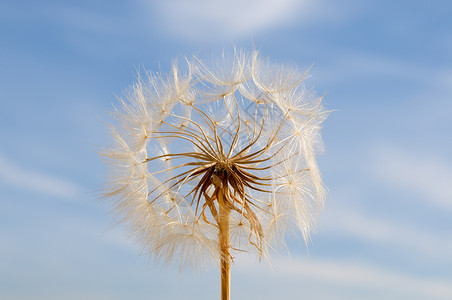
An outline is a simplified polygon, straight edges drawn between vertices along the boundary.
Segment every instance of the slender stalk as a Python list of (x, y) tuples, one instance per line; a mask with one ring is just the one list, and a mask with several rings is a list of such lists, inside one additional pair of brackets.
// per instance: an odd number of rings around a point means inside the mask
[(219, 217), (220, 221), (219, 232), (219, 243), (221, 259), (220, 261), (221, 275), (221, 300), (230, 300), (230, 251), (229, 253), (230, 245), (230, 232), (229, 228), (230, 220), (230, 209), (225, 205), (224, 198), (224, 193), (223, 188), (228, 188), (223, 186), (224, 187), (219, 188), (217, 196), (219, 205)]

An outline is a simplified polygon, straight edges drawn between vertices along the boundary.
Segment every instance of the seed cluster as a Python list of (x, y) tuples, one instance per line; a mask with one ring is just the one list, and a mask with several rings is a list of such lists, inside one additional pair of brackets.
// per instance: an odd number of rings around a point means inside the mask
[(149, 255), (169, 263), (175, 255), (180, 257), (181, 266), (190, 265), (194, 266), (211, 259), (217, 260), (221, 256), (218, 244), (220, 225), (220, 205), (225, 205), (231, 218), (228, 222), (232, 250), (245, 251), (257, 250), (259, 255), (267, 254), (269, 248), (283, 246), (286, 231), (300, 230), (306, 241), (313, 227), (316, 211), (324, 205), (324, 189), (314, 155), (321, 149), (320, 125), (328, 114), (321, 105), (321, 99), (302, 85), (307, 75), (292, 67), (275, 65), (261, 58), (257, 52), (249, 54), (236, 50), (232, 56), (223, 55), (219, 61), (210, 65), (196, 58), (187, 61), (188, 69), (183, 75), (175, 62), (171, 75), (167, 78), (149, 73), (126, 92), (120, 107), (114, 112), (118, 125), (110, 128), (115, 144), (104, 153), (112, 167), (112, 176), (104, 197), (115, 200), (113, 208), (120, 220), (129, 224), (132, 234), (138, 238)]

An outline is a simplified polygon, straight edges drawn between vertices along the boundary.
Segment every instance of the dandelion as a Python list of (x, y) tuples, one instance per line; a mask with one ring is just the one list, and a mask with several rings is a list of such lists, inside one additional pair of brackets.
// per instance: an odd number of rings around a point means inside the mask
[(197, 58), (186, 60), (186, 71), (181, 71), (176, 60), (173, 65), (171, 74), (166, 77), (148, 72), (127, 90), (113, 114), (117, 124), (109, 127), (114, 144), (103, 153), (112, 169), (104, 197), (111, 200), (117, 219), (129, 226), (131, 235), (141, 242), (144, 252), (157, 260), (167, 263), (177, 260), (181, 267), (198, 267), (205, 263), (217, 262), (221, 271), (221, 300), (229, 299), (230, 264), (236, 252), (254, 252), (260, 257), (268, 255), (269, 250), (283, 246), (286, 233), (299, 231), (307, 243), (314, 227), (316, 214), (324, 206), (325, 191), (314, 155), (321, 149), (320, 126), (329, 113), (322, 108), (321, 99), (303, 86), (306, 74), (293, 67), (276, 65), (261, 57), (255, 50), (251, 54), (234, 49), (233, 55), (223, 54), (218, 61), (210, 63)]

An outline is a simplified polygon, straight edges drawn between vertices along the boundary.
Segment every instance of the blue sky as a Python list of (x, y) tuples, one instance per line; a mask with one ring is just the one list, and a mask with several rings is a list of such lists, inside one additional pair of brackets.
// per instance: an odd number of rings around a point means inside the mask
[(104, 121), (120, 93), (135, 80), (135, 69), (141, 66), (156, 71), (168, 72), (172, 58), (197, 54), (207, 57), (234, 46), (251, 49), (253, 43), (274, 62), (290, 62), (305, 68), (313, 65), (307, 85), (326, 95), (325, 106), (334, 111), (327, 120), (323, 132), (326, 151), (318, 159), (329, 193), (326, 206), (308, 250), (301, 241), (290, 241), (291, 255), (274, 255), (271, 265), (246, 256), (240, 257), (232, 268), (232, 299), (395, 299), (452, 299), (452, 22), (450, 1), (383, 1), (282, 0), (218, 1), (197, 0), (139, 1), (10, 1), (0, 0), (0, 299), (219, 299), (219, 273), (214, 265), (202, 272), (180, 271), (174, 265), (163, 269), (139, 254), (140, 248), (130, 241), (121, 225), (110, 230), (111, 220), (107, 206), (96, 200), (107, 170), (94, 151), (108, 143)]

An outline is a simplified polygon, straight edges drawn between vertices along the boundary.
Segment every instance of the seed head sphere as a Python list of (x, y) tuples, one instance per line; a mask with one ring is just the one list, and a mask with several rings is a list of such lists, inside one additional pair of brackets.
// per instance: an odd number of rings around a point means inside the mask
[(238, 251), (254, 252), (261, 256), (267, 254), (269, 249), (284, 247), (286, 234), (300, 232), (306, 242), (314, 227), (317, 214), (324, 204), (325, 191), (315, 157), (322, 148), (320, 133), (321, 125), (329, 113), (322, 107), (322, 99), (304, 85), (307, 74), (292, 66), (272, 64), (268, 59), (263, 59), (257, 51), (249, 53), (235, 49), (231, 55), (222, 54), (217, 61), (207, 62), (195, 57), (184, 62), (184, 72), (175, 61), (168, 76), (148, 72), (138, 76), (137, 82), (125, 92), (113, 114), (116, 122), (109, 129), (114, 142), (103, 154), (111, 170), (104, 196), (111, 204), (118, 221), (126, 223), (131, 233), (141, 244), (148, 255), (163, 262), (179, 261), (181, 267), (197, 267), (209, 261), (218, 261), (221, 255), (219, 246), (220, 206), (228, 210), (228, 256)]

